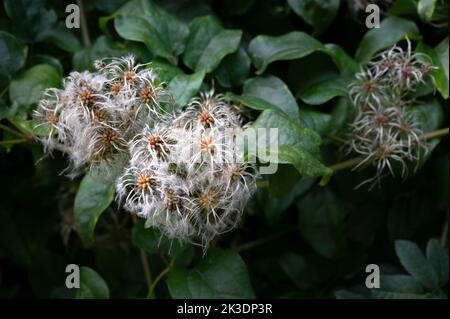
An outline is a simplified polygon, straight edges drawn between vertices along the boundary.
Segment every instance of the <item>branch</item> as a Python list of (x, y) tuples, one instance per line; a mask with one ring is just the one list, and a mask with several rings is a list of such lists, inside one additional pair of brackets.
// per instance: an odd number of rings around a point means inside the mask
[[(359, 164), (363, 158), (362, 157), (358, 157), (356, 158), (350, 159), (330, 166), (328, 167), (334, 171), (338, 171), (339, 170), (353, 167)], [(449, 127), (437, 130), (424, 134), (423, 136), (425, 140), (429, 140), (434, 138), (441, 137), (448, 135), (449, 135)]]
[(234, 248), (235, 252), (240, 252), (254, 248), (277, 239), (284, 236), (285, 235), (293, 232), (297, 230), (298, 227), (293, 227), (295, 228), (290, 229), (280, 232), (274, 234), (267, 237), (260, 238), (243, 244)]
[(80, 10), (81, 26), (82, 37), (83, 41), (84, 47), (90, 47), (91, 45), (91, 43), (88, 29), (86, 17), (84, 7), (83, 0), (77, 0), (77, 4)]
[(170, 272), (173, 267), (175, 262), (175, 258), (172, 258), (171, 262), (169, 264), (166, 268), (161, 271), (154, 281), (148, 293), (147, 298), (148, 299), (153, 298), (154, 294), (154, 290), (157, 285), (162, 278), (169, 272)]
[[(143, 268), (145, 278), (148, 289), (148, 293), (147, 298), (153, 298), (153, 288), (152, 277), (149, 264), (146, 253), (143, 249), (139, 249), (140, 251), (140, 257)], [(134, 224), (137, 224), (137, 220), (136, 216), (132, 214), (132, 219)]]
[(429, 140), (437, 137), (441, 137), (449, 134), (449, 127), (434, 131), (424, 134), (424, 136), (425, 140)]

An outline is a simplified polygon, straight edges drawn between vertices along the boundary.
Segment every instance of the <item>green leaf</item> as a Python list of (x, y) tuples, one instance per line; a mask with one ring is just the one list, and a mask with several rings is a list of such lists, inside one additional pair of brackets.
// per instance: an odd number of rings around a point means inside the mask
[(91, 47), (81, 50), (77, 52), (73, 55), (72, 63), (75, 70), (79, 71), (88, 70), (93, 71), (95, 70), (94, 63), (95, 60), (107, 57), (118, 57), (124, 55), (130, 51), (124, 46), (118, 43), (113, 41), (105, 36), (99, 36), (96, 40)]
[(445, 39), (440, 43), (438, 45), (435, 49), (440, 62), (440, 66), (444, 72), (445, 78), (445, 80), (441, 80), (442, 82), (438, 84), (438, 89), (439, 91), (445, 99), (448, 99), (449, 94), (448, 93), (448, 88), (450, 80), (449, 79), (449, 58), (448, 49), (449, 51), (448, 37)]
[(340, 97), (337, 101), (331, 113), (331, 118), (328, 126), (326, 130), (329, 134), (336, 135), (342, 134), (342, 128), (348, 123), (349, 123), (354, 116), (355, 110), (348, 97)]
[(414, 243), (404, 240), (396, 240), (395, 243), (395, 250), (398, 257), (402, 265), (413, 277), (427, 288), (431, 290), (435, 289), (438, 285), (438, 279), (437, 275), (435, 271), (425, 257), (418, 246)]
[(384, 19), (380, 24), (380, 28), (376, 28), (372, 29), (365, 34), (360, 43), (355, 55), (356, 60), (360, 62), (368, 62), (376, 53), (393, 45), (407, 37), (411, 39), (417, 39), (420, 37), (419, 30), (415, 23), (411, 21), (401, 18), (393, 16)]
[[(262, 160), (274, 163), (292, 164), (303, 176), (330, 176), (333, 172), (321, 163), (320, 158), (320, 148), (321, 140), (319, 135), (315, 132), (309, 129), (300, 126), (285, 115), (278, 111), (268, 109), (263, 111), (253, 125), (254, 129), (262, 128), (267, 129), (274, 128), (278, 128), (278, 136), (269, 132), (264, 135), (257, 134), (257, 146), (262, 147), (266, 146), (266, 152), (258, 151), (256, 149), (254, 154), (249, 154), (249, 156), (257, 156)], [(243, 137), (247, 133), (244, 131)]]
[(244, 299), (255, 298), (251, 285), (246, 265), (237, 253), (229, 250), (210, 249), (202, 261), (196, 265), (192, 270), (178, 269), (173, 270), (169, 275), (166, 281), (172, 298), (181, 299)]
[(141, 17), (137, 16), (132, 18), (128, 16), (120, 16), (115, 19), (115, 28), (120, 36), (125, 39), (144, 43), (149, 50), (156, 56), (162, 57), (167, 59), (176, 65), (176, 56), (171, 52), (170, 48), (158, 34), (157, 30), (153, 28), (149, 21)]
[(95, 8), (96, 8), (101, 11), (104, 11), (108, 13), (112, 13), (118, 9), (119, 9), (120, 6), (124, 4), (127, 0), (96, 0), (94, 3)]
[(424, 290), (421, 284), (411, 276), (407, 275), (381, 275), (380, 280), (380, 286), (379, 290), (382, 291), (392, 292), (403, 293), (424, 294)]
[(294, 31), (281, 36), (274, 36), (260, 35), (251, 40), (249, 47), (249, 54), (257, 70), (256, 74), (262, 74), (269, 64), (276, 61), (298, 59), (308, 55), (315, 51), (320, 49), (325, 50), (325, 47), (318, 41), (304, 32)]
[(42, 64), (47, 64), (55, 68), (58, 72), (61, 77), (63, 76), (64, 70), (62, 65), (60, 61), (56, 58), (52, 56), (48, 55), (47, 55), (35, 54), (37, 55), (32, 55), (30, 56), (28, 61), (31, 65)]
[(404, 16), (402, 15), (408, 16), (415, 15), (417, 12), (417, 0), (396, 0), (390, 7), (388, 13), (389, 16)]
[(195, 18), (201, 16), (209, 15), (214, 13), (211, 7), (212, 3), (208, 0), (185, 0), (169, 1), (159, 0), (155, 2), (157, 2), (163, 9), (182, 20), (182, 21), (189, 22)]
[(337, 299), (369, 299), (370, 297), (362, 293), (341, 289), (343, 290), (338, 290), (334, 293)]
[(223, 0), (219, 3), (221, 4), (221, 8), (226, 14), (231, 16), (240, 15), (247, 13), (257, 0), (242, 0), (238, 1), (232, 0)]
[(247, 53), (244, 48), (240, 47), (237, 52), (231, 54), (226, 56), (221, 62), (219, 66), (216, 70), (216, 76), (215, 76), (221, 86), (229, 88), (242, 85), (249, 75), (251, 62), (249, 57)]
[(19, 127), (24, 131), (29, 133), (32, 136), (48, 136), (50, 132), (51, 128), (50, 127), (46, 125), (41, 125), (43, 126), (35, 127), (36, 123), (31, 120), (27, 120), (26, 118), (22, 118), (18, 116), (17, 116), (7, 119), (15, 125)]
[(319, 33), (325, 30), (335, 18), (337, 14), (340, 4), (340, 0), (288, 0), (288, 3), (295, 13), (301, 17), (305, 22), (314, 27), (315, 33)]
[(381, 291), (374, 290), (372, 293), (373, 298), (380, 299), (428, 299), (432, 297), (427, 294), (423, 294), (405, 293), (393, 292)]
[(331, 43), (329, 44), (325, 44), (326, 51), (323, 52), (327, 54), (333, 59), (341, 74), (346, 76), (350, 76), (360, 71), (360, 64), (347, 54), (343, 48), (336, 44)]
[(333, 98), (340, 96), (347, 96), (348, 92), (348, 86), (351, 82), (351, 78), (341, 77), (331, 77), (331, 78), (321, 81), (306, 88), (298, 93), (299, 98), (304, 102), (311, 105), (320, 105), (325, 103)]
[(4, 73), (7, 75), (12, 75), (25, 65), (25, 60), (27, 53), (27, 47), (12, 35), (3, 31), (0, 31), (0, 73)]
[(132, 235), (132, 243), (136, 246), (142, 249), (149, 254), (157, 254), (161, 250), (172, 256), (176, 256), (187, 248), (189, 246), (186, 244), (182, 244), (175, 240), (171, 240), (166, 237), (160, 233), (157, 229), (153, 228), (146, 228), (144, 220), (139, 220), (139, 222), (133, 226)]
[(183, 55), (183, 60), (186, 65), (192, 69), (198, 71), (204, 69), (208, 73), (212, 72), (219, 64), (224, 57), (236, 51), (239, 47), (240, 40), (243, 32), (239, 30), (224, 30), (217, 18), (210, 16), (203, 17), (199, 17), (193, 20), (190, 25), (190, 33), (186, 43), (186, 49)]
[(172, 79), (179, 75), (183, 75), (184, 73), (182, 70), (175, 66), (169, 63), (159, 59), (154, 59), (156, 60), (152, 60), (151, 64), (149, 66), (152, 70), (152, 72), (156, 75), (157, 79), (161, 82), (169, 83)]
[(280, 110), (279, 106), (274, 105), (258, 97), (253, 96), (249, 95), (237, 95), (230, 92), (226, 92), (226, 97), (231, 101), (235, 103), (239, 103), (246, 106), (251, 109), (255, 110), (259, 110), (262, 111), (267, 109), (278, 110), (283, 111), (281, 110)]
[(430, 263), (437, 275), (439, 285), (444, 285), (448, 283), (449, 277), (449, 258), (448, 251), (444, 248), (440, 246), (439, 242), (435, 239), (430, 239), (427, 245), (426, 252), (428, 262)]
[(279, 260), (280, 266), (290, 279), (301, 289), (312, 289), (320, 284), (329, 280), (332, 270), (326, 266), (326, 260), (315, 255), (303, 256), (295, 253), (289, 252), (283, 254)]
[(418, 0), (417, 7), (417, 13), (421, 20), (426, 23), (431, 25), (436, 28), (448, 28), (449, 18), (448, 12), (449, 8), (449, 3), (445, 0)]
[[(262, 188), (258, 189), (256, 195), (255, 194), (256, 201), (260, 202), (261, 209), (263, 210), (265, 220), (268, 225), (280, 225), (283, 221), (289, 208), (298, 197), (305, 193), (316, 183), (316, 179), (300, 179), (301, 176), (294, 166), (286, 164), (280, 164), (277, 169), (276, 173), (269, 175), (269, 189)], [(288, 175), (285, 173), (291, 173)]]
[(432, 19), (436, 6), (436, 0), (419, 0), (417, 6), (417, 11), (421, 19), (426, 22), (430, 22)]
[(187, 104), (191, 98), (195, 96), (198, 92), (205, 76), (205, 72), (202, 70), (190, 75), (181, 74), (177, 75), (169, 82), (168, 89), (171, 93), (175, 103), (175, 107), (181, 107)]
[(302, 109), (300, 111), (300, 123), (302, 127), (308, 128), (314, 130), (320, 134), (324, 134), (328, 129), (328, 128), (331, 123), (331, 115), (326, 113), (316, 111), (312, 110)]
[(39, 64), (41, 65), (36, 65), (15, 77), (11, 82), (9, 91), (10, 99), (13, 103), (16, 103), (21, 106), (30, 106), (38, 103), (45, 89), (51, 87), (59, 87), (61, 84), (61, 78), (58, 71), (53, 67), (47, 64)]
[(204, 16), (195, 18), (189, 25), (190, 32), (188, 37), (186, 41), (186, 47), (182, 57), (185, 64), (190, 68), (194, 70), (204, 51), (214, 36), (215, 36), (223, 30), (220, 21), (216, 17), (212, 16)]
[[(333, 52), (320, 51), (312, 53), (308, 56), (290, 63), (288, 71), (288, 81), (289, 85), (299, 98), (304, 102), (311, 105), (318, 105), (323, 104), (336, 97), (343, 96), (347, 96), (348, 85), (353, 77), (353, 73), (356, 67), (351, 66), (354, 62), (347, 62), (351, 60), (338, 46), (334, 46)], [(304, 74), (309, 74), (305, 78)], [(347, 65), (345, 68), (341, 65)]]
[(242, 34), (242, 31), (238, 30), (223, 30), (213, 37), (204, 50), (197, 63), (194, 70), (205, 70), (208, 74), (215, 69), (219, 64), (222, 59), (227, 55), (234, 52), (238, 49)]
[(421, 130), (426, 133), (438, 129), (443, 124), (444, 120), (444, 114), (443, 109), (438, 99), (432, 97), (428, 97), (428, 98), (411, 107), (406, 110), (414, 114), (415, 118), (419, 123)]
[[(256, 101), (261, 100), (265, 102), (259, 104), (256, 109), (262, 110), (268, 108), (280, 110), (286, 114), (293, 121), (298, 123), (299, 113), (298, 106), (295, 99), (286, 84), (280, 79), (271, 75), (264, 75), (248, 79), (244, 84), (242, 97), (246, 98), (251, 97), (256, 98)], [(253, 104), (247, 106), (252, 107)]]
[(82, 266), (80, 269), (80, 288), (76, 292), (76, 299), (109, 299), (109, 291), (108, 287), (106, 283), (100, 275), (92, 269), (88, 267)]
[(92, 245), (94, 241), (94, 230), (100, 216), (110, 204), (114, 198), (114, 194), (115, 190), (113, 182), (98, 176), (94, 176), (90, 173), (87, 173), (81, 181), (80, 186), (75, 198), (74, 205), (74, 213), (75, 223), (80, 236), (84, 241)]
[(189, 33), (189, 30), (186, 24), (175, 17), (169, 14), (160, 8), (151, 1), (147, 0), (134, 0), (125, 4), (118, 12), (114, 22), (116, 30), (120, 36), (128, 40), (136, 41), (144, 43), (151, 52), (157, 56), (165, 58), (175, 65), (178, 57), (184, 50), (185, 46), (185, 41)]
[(329, 190), (325, 189), (321, 189), (308, 193), (305, 197), (298, 201), (297, 206), (299, 210), (299, 220), (300, 234), (317, 253), (326, 258), (330, 259), (337, 256), (344, 249), (346, 244), (345, 239), (345, 226), (344, 222), (347, 215), (348, 211), (343, 202)]
[[(434, 49), (422, 42), (416, 47), (416, 52), (424, 54), (431, 59), (432, 66), (434, 66), (438, 69), (432, 70), (432, 74), (436, 87), (443, 97), (446, 99), (449, 97), (449, 66), (448, 62), (449, 58), (449, 54), (448, 47), (449, 47), (448, 36)], [(427, 59), (422, 58), (425, 62), (429, 63), (430, 61)]]
[(73, 53), (81, 49), (81, 44), (77, 37), (75, 36), (73, 32), (66, 28), (64, 24), (61, 24), (51, 30), (51, 32), (46, 36), (45, 41), (49, 42), (68, 52)]
[(435, 49), (437, 55), (440, 63), (438, 65), (443, 71), (444, 75), (441, 80), (437, 83), (437, 87), (440, 92), (445, 99), (448, 99), (449, 95), (449, 81), (450, 83), (449, 76), (449, 39), (448, 37), (438, 44), (438, 45)]
[(189, 287), (188, 279), (190, 275), (190, 271), (186, 269), (180, 268), (174, 268), (169, 274), (166, 280), (167, 285), (170, 293), (173, 299), (195, 299), (195, 298)]
[(296, 31), (280, 36), (268, 36), (262, 35), (258, 36), (251, 41), (249, 47), (249, 54), (252, 59), (253, 63), (257, 69), (257, 74), (263, 73), (269, 64), (276, 61), (285, 60), (293, 60), (303, 58), (315, 52), (322, 52), (330, 57), (343, 75), (351, 75), (359, 70), (359, 64), (355, 61), (339, 46), (335, 44), (328, 44), (324, 45), (305, 33)]
[(47, 10), (43, 1), (39, 0), (5, 0), (4, 3), (5, 10), (8, 16), (12, 21), (13, 28), (15, 29), (15, 34), (29, 42), (40, 41), (48, 37), (53, 30), (57, 21), (56, 13), (52, 10)]

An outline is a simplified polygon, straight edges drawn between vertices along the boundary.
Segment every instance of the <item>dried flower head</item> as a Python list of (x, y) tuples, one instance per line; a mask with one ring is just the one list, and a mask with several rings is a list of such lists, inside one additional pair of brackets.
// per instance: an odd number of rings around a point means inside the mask
[(400, 166), (402, 178), (408, 174), (408, 163), (412, 162), (419, 163), (421, 155), (428, 150), (424, 142), (423, 133), (415, 115), (412, 101), (408, 99), (409, 93), (413, 92), (419, 83), (425, 83), (425, 79), (434, 67), (427, 63), (427, 57), (423, 55), (413, 52), (410, 42), (407, 38), (407, 50), (403, 49), (397, 45), (381, 53), (371, 61), (356, 75), (355, 80), (349, 87), (349, 95), (357, 113), (351, 125), (350, 145), (349, 150), (363, 156), (363, 160), (357, 167), (370, 164), (376, 167), (376, 176), (362, 183), (373, 182), (378, 183), (381, 177), (385, 175), (385, 171), (393, 175), (395, 174), (394, 162)]
[[(48, 151), (56, 148), (66, 152), (70, 159), (69, 174), (73, 176), (87, 170), (107, 175), (108, 167), (121, 167), (122, 174), (116, 179), (117, 200), (128, 211), (146, 219), (148, 225), (158, 228), (162, 233), (171, 238), (195, 243), (206, 249), (215, 237), (236, 227), (246, 204), (256, 189), (257, 172), (253, 165), (242, 161), (244, 155), (237, 151), (234, 143), (236, 131), (243, 127), (243, 118), (238, 107), (229, 104), (223, 95), (208, 91), (197, 98), (193, 98), (183, 110), (175, 112), (174, 102), (162, 83), (157, 80), (148, 64), (136, 64), (133, 55), (96, 61), (97, 72), (71, 73), (65, 80), (62, 90), (48, 90), (35, 113), (35, 119), (38, 127), (45, 126), (49, 128), (49, 132), (42, 140)], [(231, 134), (226, 131), (234, 128)]]

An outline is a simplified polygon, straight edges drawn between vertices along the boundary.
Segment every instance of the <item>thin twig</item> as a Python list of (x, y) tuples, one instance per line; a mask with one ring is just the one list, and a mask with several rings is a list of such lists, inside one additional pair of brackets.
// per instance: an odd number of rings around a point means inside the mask
[(333, 135), (327, 134), (326, 137), (336, 142), (342, 143), (343, 144), (347, 142), (346, 140), (340, 137)]
[(427, 140), (432, 139), (437, 137), (441, 137), (449, 134), (449, 127), (445, 128), (434, 131), (424, 134), (424, 138)]
[(173, 267), (175, 262), (175, 258), (173, 258), (166, 268), (161, 271), (155, 279), (147, 296), (147, 299), (153, 298), (154, 294), (154, 290), (157, 285), (162, 278), (169, 272), (170, 272)]
[[(341, 162), (332, 165), (328, 167), (334, 171), (337, 171), (342, 169), (349, 168), (353, 167), (359, 164), (363, 158), (364, 157), (359, 157), (351, 159)], [(423, 136), (425, 140), (429, 140), (435, 138), (445, 136), (449, 134), (449, 128), (444, 128), (442, 129), (437, 130), (424, 134), (424, 136)]]
[(360, 163), (363, 159), (363, 157), (356, 157), (358, 158), (354, 158), (335, 164), (328, 167), (333, 170), (335, 172), (346, 168), (350, 168), (355, 166)]
[(20, 125), (15, 122), (11, 120), (8, 121), (22, 134), (22, 137), (26, 138), (29, 142), (33, 143), (37, 142), (34, 140), (35, 136), (36, 135), (31, 134), (20, 126)]
[(28, 141), (25, 139), (11, 139), (13, 140), (8, 140), (0, 141), (0, 145), (15, 144), (22, 143)]
[(24, 137), (25, 136), (21, 133), (5, 125), (0, 123), (0, 128), (2, 128), (2, 129), (11, 133), (20, 137)]
[[(139, 248), (140, 252), (140, 257), (143, 268), (145, 278), (148, 290), (148, 293), (147, 298), (152, 298), (153, 296), (153, 285), (151, 272), (147, 256), (144, 250)], [(135, 215), (132, 215), (132, 219), (134, 224), (137, 224), (137, 219)]]
[(88, 29), (86, 17), (83, 2), (83, 0), (77, 0), (77, 4), (79, 8), (80, 12), (81, 25), (81, 29), (83, 42), (84, 47), (90, 47), (91, 45), (91, 43)]
[(258, 188), (262, 188), (269, 187), (269, 181), (267, 180), (258, 180), (256, 181), (256, 185)]
[(288, 234), (293, 232), (297, 230), (297, 227), (294, 227), (294, 228), (280, 232), (274, 234), (270, 236), (261, 238), (245, 243), (234, 248), (235, 252), (240, 252), (251, 249), (277, 239)]
[(7, 85), (6, 88), (0, 93), (0, 97), (2, 97), (7, 91), (9, 87)]

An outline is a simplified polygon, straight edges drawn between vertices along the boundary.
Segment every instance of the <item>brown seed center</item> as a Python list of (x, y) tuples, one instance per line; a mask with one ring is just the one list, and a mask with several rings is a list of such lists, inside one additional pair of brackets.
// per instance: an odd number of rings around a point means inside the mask
[(136, 186), (142, 191), (143, 191), (147, 190), (156, 186), (156, 179), (152, 178), (149, 173), (145, 172), (142, 172), (138, 177), (136, 181)]
[(103, 135), (103, 139), (105, 143), (109, 144), (113, 144), (116, 140), (117, 142), (118, 137), (117, 133), (110, 129), (108, 129)]
[(168, 191), (167, 189), (165, 193), (166, 197), (166, 208), (169, 210), (174, 210), (178, 204), (179, 200), (174, 191), (169, 189)]
[(140, 94), (140, 97), (141, 101), (148, 104), (152, 102), (153, 100), (154, 92), (153, 88), (149, 87), (146, 87), (142, 88), (139, 94)]
[(201, 112), (198, 118), (199, 120), (205, 128), (211, 127), (214, 123), (214, 119), (212, 115), (207, 111), (202, 111), (204, 112)]
[(215, 148), (214, 143), (213, 145), (212, 137), (208, 136), (200, 141), (200, 148), (201, 152), (208, 152), (212, 154), (214, 154)]
[(52, 125), (56, 125), (58, 122), (58, 117), (54, 114), (50, 114), (47, 118), (48, 123)]
[(162, 151), (163, 151), (164, 146), (164, 142), (162, 138), (158, 135), (151, 135), (147, 137), (148, 147), (156, 152), (157, 156), (160, 156)]
[(377, 90), (378, 87), (376, 83), (372, 81), (368, 81), (364, 83), (362, 87), (363, 91), (367, 93), (371, 93)]
[(122, 86), (120, 82), (115, 82), (117, 83), (112, 84), (110, 90), (114, 95), (115, 95), (119, 94), (120, 90), (121, 90)]
[(135, 81), (135, 76), (136, 76), (135, 72), (131, 71), (126, 71), (123, 76), (123, 78), (125, 82), (125, 83), (129, 83), (133, 84)]
[(210, 209), (214, 207), (217, 203), (218, 199), (218, 193), (210, 190), (206, 190), (206, 191), (201, 192), (199, 196), (199, 202), (201, 207), (206, 209)]
[(94, 101), (94, 96), (92, 90), (88, 88), (84, 89), (83, 89), (79, 96), (81, 102), (86, 106), (92, 106), (92, 105)]

